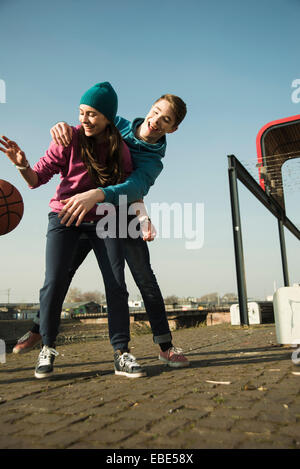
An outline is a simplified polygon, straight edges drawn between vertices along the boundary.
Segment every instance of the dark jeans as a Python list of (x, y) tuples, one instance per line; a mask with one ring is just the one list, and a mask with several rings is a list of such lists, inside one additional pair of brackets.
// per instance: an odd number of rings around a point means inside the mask
[[(109, 238), (101, 239), (96, 235), (96, 223), (82, 223), (78, 228), (74, 225), (67, 227), (61, 223), (56, 213), (50, 212), (49, 217), (46, 251), (46, 272), (44, 285), (40, 292), (40, 331), (44, 345), (51, 346), (55, 341), (58, 331), (63, 302), (72, 278), (78, 266), (82, 263), (88, 252), (93, 249), (103, 276), (107, 301), (109, 334), (111, 343), (114, 349), (119, 349), (127, 348), (130, 338), (129, 323), (128, 295), (124, 275), (124, 258), (121, 245), (118, 239)], [(86, 238), (84, 246), (80, 239), (83, 234)], [(87, 241), (89, 245), (89, 250), (85, 248)]]
[[(163, 298), (155, 276), (151, 267), (148, 247), (146, 242), (140, 237), (136, 239), (128, 238), (120, 240), (123, 251), (123, 256), (113, 242), (109, 243), (108, 239), (103, 241), (109, 246), (112, 245), (109, 251), (113, 250), (114, 256), (110, 255), (108, 261), (113, 260), (112, 268), (117, 270), (122, 269), (122, 264), (121, 259), (116, 258), (116, 253), (125, 258), (137, 286), (141, 293), (149, 319), (153, 334), (153, 341), (158, 344), (168, 342), (172, 339), (167, 319)], [(93, 247), (89, 237), (85, 235), (81, 236), (78, 241), (77, 248), (71, 258), (65, 284), (64, 298), (75, 273)], [(118, 273), (118, 277), (124, 278)], [(102, 273), (104, 269), (100, 266)], [(34, 321), (38, 324), (38, 319)]]
[(158, 344), (171, 341), (171, 335), (166, 315), (164, 302), (158, 283), (151, 267), (148, 247), (146, 242), (141, 238), (134, 239), (129, 237), (121, 240), (123, 246), (124, 254), (126, 261), (137, 286), (139, 289), (142, 296), (153, 334), (153, 341)]

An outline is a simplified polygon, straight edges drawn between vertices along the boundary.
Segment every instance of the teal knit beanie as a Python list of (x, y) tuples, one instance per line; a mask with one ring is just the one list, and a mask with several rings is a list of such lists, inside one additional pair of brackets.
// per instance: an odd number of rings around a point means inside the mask
[(108, 120), (113, 122), (116, 116), (118, 105), (118, 99), (117, 95), (115, 91), (109, 82), (103, 82), (95, 85), (86, 91), (81, 98), (80, 104), (84, 104), (92, 107), (96, 109), (104, 115)]

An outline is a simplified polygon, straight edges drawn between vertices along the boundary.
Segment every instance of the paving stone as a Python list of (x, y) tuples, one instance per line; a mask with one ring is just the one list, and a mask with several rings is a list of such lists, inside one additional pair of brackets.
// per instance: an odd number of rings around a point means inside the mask
[(261, 435), (265, 435), (267, 436), (274, 432), (275, 434), (278, 429), (278, 428), (274, 423), (266, 422), (262, 422), (261, 420), (257, 419), (253, 420), (245, 419), (244, 420), (240, 420), (236, 421), (233, 427), (234, 431), (241, 431), (247, 433), (249, 432), (254, 434)]
[(155, 449), (171, 448), (176, 449), (223, 449), (280, 448), (293, 449), (300, 448), (300, 377), (292, 374), (295, 368), (291, 360), (292, 349), (277, 346), (275, 340), (275, 328), (273, 324), (236, 328), (227, 323), (206, 327), (185, 328), (173, 332), (174, 344), (188, 351), (191, 367), (177, 370), (163, 366), (157, 359), (158, 349), (149, 333), (132, 337), (132, 352), (147, 369), (148, 377), (139, 379), (129, 379), (114, 375), (112, 349), (107, 339), (65, 343), (57, 347), (59, 354), (53, 377), (48, 380), (36, 380), (32, 374), (39, 351), (35, 350), (25, 355), (6, 354), (6, 364), (0, 364), (0, 449), (44, 448), (71, 449)]
[(67, 447), (71, 444), (73, 444), (80, 440), (80, 434), (77, 433), (70, 430), (63, 430), (59, 431), (56, 431), (49, 435), (48, 433), (44, 441), (45, 448), (59, 449), (63, 449)]
[(40, 444), (38, 440), (34, 441), (27, 437), (23, 435), (0, 435), (0, 448), (3, 449), (38, 449), (40, 448)]
[(119, 430), (121, 429), (111, 430), (109, 425), (106, 427), (98, 430), (90, 434), (87, 440), (95, 443), (95, 442), (100, 444), (109, 443), (114, 444), (112, 443), (117, 443), (124, 439), (128, 438), (131, 434), (136, 432), (125, 430)]
[(182, 444), (188, 448), (213, 449), (235, 449), (243, 440), (243, 436), (239, 434), (228, 431), (220, 431), (217, 429), (210, 429), (202, 427), (195, 427), (192, 429), (186, 431), (182, 438)]
[[(279, 412), (277, 408), (276, 407), (273, 411), (270, 408), (265, 412), (260, 415), (260, 421), (272, 422), (284, 425), (288, 423), (295, 423), (296, 421), (296, 417), (290, 412), (286, 409), (282, 407)], [(300, 431), (300, 426), (299, 429)]]
[(194, 425), (195, 428), (210, 428), (214, 430), (227, 430), (231, 429), (234, 423), (234, 419), (231, 418), (230, 415), (225, 419), (223, 418), (219, 418), (217, 412), (216, 415), (213, 413), (209, 416), (203, 418), (195, 424)]

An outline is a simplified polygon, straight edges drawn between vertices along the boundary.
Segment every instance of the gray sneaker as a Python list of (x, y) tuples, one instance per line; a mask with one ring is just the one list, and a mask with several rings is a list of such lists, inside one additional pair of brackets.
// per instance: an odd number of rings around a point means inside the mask
[(146, 376), (146, 371), (137, 363), (136, 359), (133, 355), (128, 352), (122, 353), (119, 349), (114, 354), (114, 359), (115, 375), (123, 375), (127, 377), (133, 378), (137, 378)]

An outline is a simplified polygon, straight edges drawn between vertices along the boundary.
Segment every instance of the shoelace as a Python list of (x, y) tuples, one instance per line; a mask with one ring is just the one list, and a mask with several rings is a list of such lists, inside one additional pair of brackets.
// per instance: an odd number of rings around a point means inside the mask
[(137, 366), (139, 366), (136, 361), (136, 359), (132, 354), (125, 352), (125, 354), (124, 352), (120, 358), (120, 365), (122, 366), (126, 365), (130, 367)]
[(20, 338), (17, 343), (19, 344), (27, 340), (30, 336), (30, 331), (28, 331), (25, 335)]
[(60, 354), (54, 349), (46, 346), (44, 346), (39, 355), (39, 365), (41, 366), (46, 365), (48, 364), (51, 357), (51, 355), (56, 356)]
[(178, 347), (172, 346), (174, 347), (171, 347), (168, 351), (168, 356), (167, 354), (168, 360), (172, 352), (175, 355), (182, 355), (183, 353), (183, 349)]
[(172, 346), (169, 350), (169, 354), (170, 354), (171, 350), (174, 354), (179, 355), (183, 353), (183, 349), (178, 347), (173, 346), (173, 348)]

